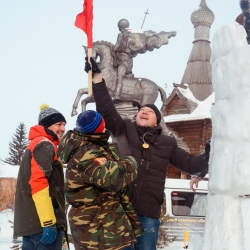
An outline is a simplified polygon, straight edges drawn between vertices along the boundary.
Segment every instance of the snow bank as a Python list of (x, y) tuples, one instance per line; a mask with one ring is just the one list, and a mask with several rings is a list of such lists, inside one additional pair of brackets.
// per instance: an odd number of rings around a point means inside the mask
[(250, 116), (249, 112), (250, 100), (250, 47), (247, 43), (245, 29), (237, 23), (231, 23), (219, 29), (215, 34), (213, 39), (212, 54), (212, 80), (215, 97), (215, 103), (211, 110), (213, 127), (209, 167), (209, 191), (204, 236), (204, 241), (202, 250), (244, 250), (249, 249), (250, 243), (250, 213), (249, 209), (250, 203), (250, 197), (244, 195), (250, 195), (250, 162), (249, 158), (250, 152)]
[(18, 173), (19, 169), (19, 166), (13, 165), (11, 165), (2, 161), (0, 161), (0, 178), (17, 178)]

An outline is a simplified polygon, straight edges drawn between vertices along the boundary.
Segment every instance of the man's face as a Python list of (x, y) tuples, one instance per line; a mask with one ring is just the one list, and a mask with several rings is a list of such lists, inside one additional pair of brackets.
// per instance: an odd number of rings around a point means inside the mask
[(49, 129), (55, 133), (59, 139), (61, 139), (65, 131), (65, 127), (66, 123), (64, 122), (58, 122), (54, 124), (47, 128)]
[(141, 108), (136, 117), (136, 121), (137, 125), (142, 126), (149, 127), (153, 127), (157, 126), (157, 118), (155, 113), (152, 108), (146, 107), (142, 107), (144, 108)]

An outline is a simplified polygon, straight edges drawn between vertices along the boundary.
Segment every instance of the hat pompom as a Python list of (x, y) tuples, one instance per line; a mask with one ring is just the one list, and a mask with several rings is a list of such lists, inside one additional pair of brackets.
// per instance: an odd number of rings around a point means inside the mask
[(42, 104), (40, 107), (40, 111), (41, 111), (47, 108), (50, 108), (49, 105), (45, 104)]
[(63, 115), (58, 111), (54, 109), (49, 107), (50, 106), (46, 104), (42, 104), (40, 107), (40, 113), (38, 117), (38, 124), (48, 128), (49, 127), (54, 124), (58, 122), (65, 122), (66, 124), (66, 121)]

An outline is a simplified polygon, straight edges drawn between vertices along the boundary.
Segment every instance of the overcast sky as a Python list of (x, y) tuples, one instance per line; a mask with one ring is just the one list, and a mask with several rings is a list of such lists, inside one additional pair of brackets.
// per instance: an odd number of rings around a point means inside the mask
[[(82, 11), (83, 0), (0, 0), (0, 32), (1, 36), (0, 43), (0, 81), (1, 85), (0, 98), (0, 115), (1, 119), (0, 140), (0, 159), (5, 159), (8, 155), (9, 144), (16, 129), (20, 122), (24, 122), (28, 131), (31, 125), (37, 124), (40, 104), (46, 103), (64, 114), (68, 123), (66, 129), (72, 129), (75, 125), (76, 117), (71, 118), (71, 111), (78, 89), (87, 87), (87, 75), (84, 71), (84, 51), (81, 45), (86, 45), (87, 41), (85, 33), (74, 26), (75, 16)], [(137, 29), (141, 27), (147, 8), (149, 13), (146, 18), (143, 28), (144, 30), (165, 31), (176, 31), (177, 35), (169, 40), (169, 44), (153, 51), (138, 55), (134, 60), (133, 72), (135, 76), (147, 78), (155, 82), (166, 90), (167, 94), (172, 90), (173, 82), (180, 83), (193, 45), (194, 35), (194, 28), (190, 20), (191, 14), (200, 5), (200, 0), (128, 0), (124, 1), (114, 0), (94, 0), (94, 16), (93, 41), (104, 40), (115, 43), (118, 32), (117, 24), (120, 19), (125, 18), (129, 20), (131, 28)], [(214, 12), (215, 20), (211, 28), (211, 41), (215, 31), (226, 23), (233, 22), (240, 13), (239, 0), (207, 0), (208, 7)], [(88, 105), (87, 109), (95, 109), (95, 105)], [(159, 99), (156, 104), (160, 107)], [(168, 87), (164, 88), (166, 82)]]

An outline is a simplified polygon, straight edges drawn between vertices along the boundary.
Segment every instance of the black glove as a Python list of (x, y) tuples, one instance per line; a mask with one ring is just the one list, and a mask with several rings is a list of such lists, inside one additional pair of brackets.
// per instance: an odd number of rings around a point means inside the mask
[[(101, 71), (98, 66), (94, 59), (91, 57), (90, 56), (90, 60), (92, 65), (92, 77), (97, 73), (101, 73)], [(88, 61), (88, 59), (89, 58), (85, 57), (85, 71), (88, 73), (89, 70), (91, 70), (91, 67)]]
[(91, 67), (88, 61), (88, 57), (85, 57), (85, 72), (89, 73), (87, 72), (92, 69), (91, 68)]
[(205, 146), (205, 150), (206, 160), (209, 161), (210, 153), (210, 141), (211, 143), (210, 139), (206, 144)]

